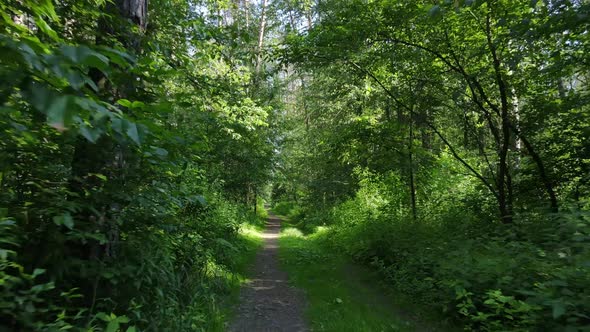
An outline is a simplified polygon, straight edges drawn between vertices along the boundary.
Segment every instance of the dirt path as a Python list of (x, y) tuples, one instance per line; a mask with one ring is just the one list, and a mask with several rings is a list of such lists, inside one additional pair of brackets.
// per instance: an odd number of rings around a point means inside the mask
[(262, 332), (279, 331), (292, 332), (309, 331), (302, 316), (305, 306), (304, 293), (288, 285), (288, 275), (280, 270), (278, 256), (278, 241), (281, 219), (271, 215), (268, 219), (263, 237), (265, 242), (262, 250), (258, 253), (253, 267), (249, 274), (250, 282), (243, 287), (240, 294), (240, 303), (234, 320), (228, 330), (232, 332)]

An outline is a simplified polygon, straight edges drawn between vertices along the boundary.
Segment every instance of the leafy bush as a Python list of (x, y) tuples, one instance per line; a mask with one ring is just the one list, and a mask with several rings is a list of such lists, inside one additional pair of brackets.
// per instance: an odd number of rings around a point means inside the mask
[[(11, 322), (18, 322), (23, 328), (33, 330), (48, 329), (68, 329), (72, 327), (68, 322), (67, 309), (56, 305), (51, 300), (51, 291), (55, 289), (54, 282), (43, 282), (40, 277), (47, 271), (40, 269), (36, 269), (29, 274), (18, 262), (16, 249), (18, 245), (14, 232), (15, 221), (3, 216), (0, 220), (0, 316)], [(70, 298), (78, 296), (74, 291), (61, 293), (64, 298)], [(54, 321), (43, 322), (45, 316), (52, 316)]]
[(500, 225), (484, 219), (478, 219), (481, 215), (465, 213), (473, 200), (454, 199), (443, 203), (454, 207), (436, 208), (437, 213), (424, 212), (425, 217), (411, 222), (411, 215), (390, 212), (396, 205), (395, 193), (375, 181), (366, 181), (353, 198), (333, 207), (326, 222), (334, 225), (325, 239), (338, 249), (346, 252), (356, 259), (376, 267), (390, 285), (424, 305), (435, 305), (473, 330), (494, 331), (566, 330), (573, 331), (585, 329), (590, 322), (590, 304), (587, 300), (590, 295), (590, 214), (573, 211), (554, 216), (536, 213), (520, 214), (513, 225)]
[[(258, 217), (246, 209), (213, 194), (209, 200), (199, 199), (186, 199), (185, 206), (176, 212), (168, 210), (169, 215), (159, 215), (159, 222), (152, 217), (149, 221), (140, 217), (144, 214), (132, 205), (122, 215), (128, 220), (122, 227), (117, 260), (105, 259), (97, 265), (85, 264), (92, 274), (91, 283), (95, 288), (90, 302), (85, 302), (79, 288), (67, 289), (68, 282), (59, 280), (46, 282), (46, 271), (38, 268), (29, 273), (17, 260), (16, 251), (19, 246), (17, 236), (17, 225), (11, 219), (3, 219), (1, 224), (0, 271), (1, 288), (0, 297), (0, 314), (3, 318), (3, 328), (21, 328), (35, 330), (49, 330), (87, 326), (98, 328), (109, 325), (134, 326), (143, 329), (186, 331), (191, 330), (223, 330), (223, 311), (216, 305), (224, 296), (228, 295), (234, 284), (232, 274), (240, 260), (244, 244), (238, 238), (239, 224), (258, 222)], [(145, 230), (134, 223), (144, 224), (150, 221), (153, 225)]]
[(273, 208), (273, 212), (279, 215), (291, 217), (290, 216), (297, 214), (300, 209), (297, 203), (296, 203), (292, 201), (279, 201), (281, 202), (276, 203)]
[(220, 308), (215, 307), (221, 295), (228, 294), (233, 281), (228, 276), (234, 268), (241, 249), (238, 239), (238, 228), (241, 223), (256, 222), (256, 216), (242, 208), (219, 197), (213, 198), (204, 203), (199, 200), (187, 201), (182, 214), (176, 217), (173, 224), (162, 224), (145, 234), (139, 233), (131, 234), (125, 246), (125, 257), (142, 258), (138, 261), (119, 261), (120, 268), (132, 272), (128, 275), (119, 276), (110, 283), (134, 285), (129, 294), (125, 294), (123, 303), (141, 303), (141, 307), (128, 307), (129, 316), (136, 322), (141, 322), (141, 326), (153, 328), (157, 330), (210, 330), (221, 329)]
[[(222, 331), (223, 313), (218, 303), (236, 283), (234, 272), (248, 244), (239, 239), (238, 230), (242, 223), (260, 223), (260, 219), (244, 206), (245, 199), (265, 183), (272, 150), (265, 121), (272, 107), (261, 107), (243, 88), (250, 75), (246, 67), (232, 73), (231, 80), (215, 68), (224, 67), (226, 46), (204, 49), (209, 42), (191, 38), (195, 30), (208, 34), (214, 31), (218, 39), (225, 33), (206, 20), (196, 19), (188, 1), (171, 6), (165, 1), (150, 2), (150, 29), (145, 31), (131, 14), (121, 10), (124, 1), (3, 1), (0, 5), (0, 190), (0, 329), (17, 331), (90, 330)], [(189, 49), (202, 49), (204, 57), (189, 56)], [(176, 26), (190, 22), (191, 27), (181, 34)], [(210, 82), (209, 88), (191, 84), (200, 80)], [(176, 59), (169, 62), (172, 49)]]
[(268, 212), (265, 208), (265, 203), (264, 199), (260, 198), (257, 198), (256, 207), (256, 213), (259, 218), (263, 221), (267, 219), (268, 217)]

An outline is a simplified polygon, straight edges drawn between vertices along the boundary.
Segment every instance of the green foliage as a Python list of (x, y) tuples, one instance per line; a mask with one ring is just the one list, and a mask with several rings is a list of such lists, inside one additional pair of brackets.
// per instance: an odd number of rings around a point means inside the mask
[(265, 207), (266, 204), (263, 198), (257, 197), (256, 204), (256, 214), (261, 222), (261, 224), (265, 224), (264, 223), (268, 217), (268, 212)]
[(8, 1), (0, 3), (0, 216), (2, 222), (0, 236), (0, 330), (212, 331), (223, 330), (227, 312), (221, 304), (239, 285), (238, 271), (256, 247), (238, 232), (243, 223), (260, 224), (260, 219), (251, 210), (270, 175), (273, 152), (270, 123), (281, 103), (256, 89), (251, 89), (250, 54), (234, 53), (237, 46), (232, 39), (232, 27), (220, 28), (215, 19), (196, 10), (208, 4), (190, 1), (150, 1), (147, 28), (138, 26), (138, 19), (121, 10), (124, 0)]
[(282, 266), (289, 274), (291, 282), (305, 291), (307, 300), (309, 304), (306, 310), (306, 314), (313, 329), (319, 331), (341, 331), (345, 330), (364, 331), (412, 331), (416, 328), (401, 312), (397, 306), (392, 304), (393, 296), (384, 295), (383, 290), (376, 286), (378, 278), (367, 271), (350, 264), (342, 253), (338, 253), (325, 246), (325, 230), (319, 230), (313, 234), (305, 236), (297, 229), (289, 226), (283, 229), (279, 240), (280, 246), (279, 255)]
[[(36, 330), (43, 329), (67, 329), (73, 327), (67, 322), (68, 318), (62, 308), (56, 307), (46, 295), (56, 287), (53, 282), (42, 282), (42, 276), (46, 271), (42, 269), (36, 269), (30, 274), (26, 272), (23, 266), (17, 262), (17, 252), (18, 246), (14, 231), (15, 221), (2, 216), (0, 223), (0, 284), (1, 288), (0, 297), (0, 314), (10, 320), (21, 322), (23, 328)], [(63, 298), (72, 299), (78, 296), (75, 289), (70, 292), (61, 294)], [(42, 315), (52, 315), (56, 321), (50, 322), (43, 322)]]
[[(158, 224), (146, 232), (134, 232), (129, 235), (124, 248), (124, 257), (131, 257), (130, 261), (120, 261), (106, 281), (113, 284), (133, 285), (122, 294), (128, 302), (142, 305), (137, 307), (131, 306), (127, 315), (135, 321), (159, 330), (222, 330), (222, 320), (216, 322), (211, 318), (222, 317), (223, 313), (218, 304), (223, 296), (229, 295), (234, 286), (232, 276), (244, 252), (249, 252), (239, 237), (238, 231), (240, 224), (255, 222), (256, 217), (223, 199), (210, 197), (205, 207), (194, 206), (184, 208), (195, 210), (175, 216), (175, 222)], [(195, 200), (192, 204), (202, 204)], [(126, 273), (114, 273), (118, 270)]]
[(314, 24), (305, 31), (286, 36), (282, 62), (297, 69), (295, 99), (285, 122), (289, 134), (281, 143), (281, 165), (273, 193), (282, 200), (299, 202), (298, 224), (309, 230), (326, 225), (331, 228), (325, 241), (354, 258), (379, 270), (387, 283), (424, 305), (437, 305), (439, 309), (471, 330), (503, 331), (560, 330), (575, 331), (588, 329), (588, 247), (588, 161), (589, 75), (587, 63), (589, 3), (584, 1), (399, 1), (326, 0), (317, 3)]
[(468, 214), (468, 200), (458, 205), (459, 199), (438, 203), (446, 205), (454, 204), (452, 211), (427, 213), (423, 219), (408, 223), (408, 215), (393, 216), (388, 213), (388, 203), (377, 207), (373, 204), (376, 194), (374, 183), (362, 186), (355, 199), (343, 203), (333, 208), (329, 221), (333, 226), (328, 237), (330, 243), (358, 260), (371, 265), (379, 270), (387, 282), (426, 306), (435, 306), (465, 323), (470, 329), (492, 331), (504, 330), (527, 331), (541, 327), (553, 330), (576, 330), (584, 328), (588, 321), (587, 289), (590, 284), (588, 277), (589, 238), (588, 217), (587, 213), (563, 213), (557, 218), (535, 215), (520, 216), (514, 225), (507, 226), (486, 224)]
[(588, 86), (590, 4), (586, 1), (276, 1), (264, 8), (249, 1), (150, 0), (148, 10), (125, 11), (128, 0), (9, 0), (0, 2), (0, 328), (11, 330), (222, 330), (224, 314), (218, 302), (236, 286), (236, 272), (255, 246), (240, 235), (240, 228), (247, 232), (263, 223), (267, 184), (273, 179), (272, 195), (277, 213), (288, 215), (307, 233), (328, 225), (332, 236), (322, 240), (379, 270), (391, 285), (425, 303), (437, 303), (453, 318), (476, 330), (584, 329), (588, 324), (588, 209), (590, 205), (590, 102)]
[(283, 216), (292, 217), (296, 212), (298, 208), (297, 204), (295, 202), (285, 201), (281, 201), (277, 203), (276, 203), (273, 208), (273, 212), (279, 215)]

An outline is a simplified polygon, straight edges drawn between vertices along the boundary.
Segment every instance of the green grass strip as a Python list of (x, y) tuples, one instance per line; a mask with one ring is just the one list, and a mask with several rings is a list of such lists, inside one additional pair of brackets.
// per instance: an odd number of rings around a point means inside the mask
[(403, 314), (398, 307), (383, 294), (376, 285), (378, 281), (368, 270), (349, 263), (344, 255), (339, 254), (322, 245), (321, 232), (305, 236), (297, 229), (285, 226), (279, 240), (280, 248), (279, 254), (282, 266), (288, 273), (292, 283), (305, 291), (308, 303), (306, 314), (311, 328), (315, 331), (411, 331), (418, 330), (410, 320), (402, 318)]

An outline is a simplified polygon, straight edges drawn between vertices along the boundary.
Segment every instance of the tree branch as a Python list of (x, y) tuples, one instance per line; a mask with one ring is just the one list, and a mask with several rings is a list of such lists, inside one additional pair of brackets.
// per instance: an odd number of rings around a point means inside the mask
[[(480, 180), (490, 191), (497, 199), (498, 194), (491, 184), (478, 172), (462, 158), (458, 154), (450, 143), (437, 129), (431, 122), (425, 121), (426, 125), (437, 134), (437, 135), (449, 149), (455, 158), (462, 164)], [(387, 95), (391, 97), (394, 101), (407, 110), (412, 114), (415, 114), (415, 111), (400, 100), (372, 73), (354, 62), (348, 60), (344, 60), (348, 63), (357, 69), (370, 77), (385, 91)]]

